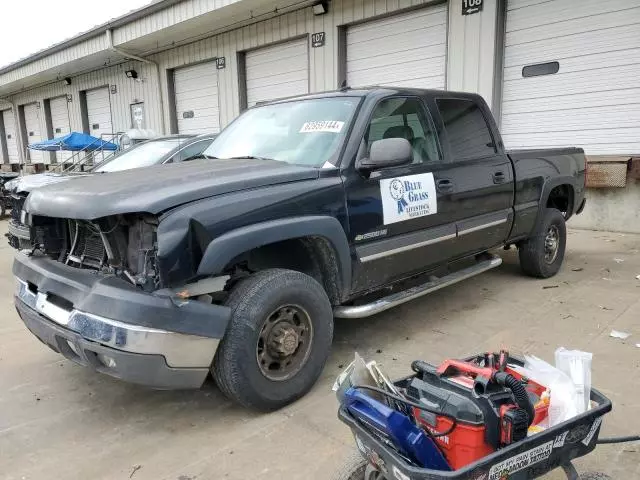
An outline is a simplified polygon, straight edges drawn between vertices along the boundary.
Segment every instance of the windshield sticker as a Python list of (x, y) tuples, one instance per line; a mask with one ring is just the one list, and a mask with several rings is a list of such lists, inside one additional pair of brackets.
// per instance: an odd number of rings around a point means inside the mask
[(310, 122), (305, 122), (299, 131), (299, 133), (310, 133), (321, 132), (336, 133), (340, 133), (344, 125), (344, 122), (338, 121), (312, 121)]
[(523, 470), (532, 465), (548, 458), (551, 454), (553, 447), (553, 440), (544, 444), (524, 452), (492, 466), (489, 472), (488, 480), (498, 480), (504, 478), (508, 478), (508, 476), (516, 472)]
[(421, 174), (380, 180), (380, 186), (383, 211), (383, 221), (385, 225), (408, 220), (437, 213), (437, 200), (434, 179), (432, 173)]

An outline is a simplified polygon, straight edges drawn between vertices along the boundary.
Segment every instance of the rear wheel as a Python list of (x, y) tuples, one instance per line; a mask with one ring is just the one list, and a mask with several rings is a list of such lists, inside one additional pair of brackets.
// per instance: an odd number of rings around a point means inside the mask
[(212, 369), (213, 376), (223, 393), (230, 398), (247, 407), (268, 411), (280, 408), (303, 396), (313, 385), (319, 376), (329, 354), (333, 332), (333, 317), (331, 305), (325, 292), (319, 283), (308, 275), (295, 271), (279, 269), (270, 269), (255, 274), (240, 282), (232, 291), (226, 303), (232, 310), (231, 321), (216, 353)]
[(565, 218), (559, 210), (552, 208), (546, 208), (533, 235), (519, 246), (519, 256), (521, 268), (525, 274), (539, 278), (548, 278), (555, 275), (559, 270), (563, 262), (566, 244), (566, 231)]

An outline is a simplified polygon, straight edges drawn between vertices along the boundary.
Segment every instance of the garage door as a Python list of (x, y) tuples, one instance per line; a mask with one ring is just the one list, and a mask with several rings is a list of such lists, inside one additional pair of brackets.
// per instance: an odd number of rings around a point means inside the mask
[(508, 4), (505, 45), (502, 115), (502, 130), (506, 145), (511, 148), (581, 146), (589, 154), (640, 154), (640, 3), (636, 0), (556, 0), (550, 1), (510, 0)]
[(250, 107), (258, 102), (291, 96), (309, 93), (309, 64), (307, 38), (296, 40), (246, 52), (245, 62), (246, 70), (247, 105)]
[[(86, 96), (87, 112), (89, 131), (90, 135), (99, 138), (103, 135), (113, 134), (112, 117), (109, 91), (108, 87), (86, 91)], [(108, 140), (109, 136), (104, 138)]]
[(4, 125), (5, 133), (4, 141), (7, 148), (10, 163), (19, 164), (19, 158), (17, 138), (15, 124), (15, 119), (12, 110), (4, 110), (2, 113)]
[(174, 73), (175, 103), (178, 129), (178, 133), (216, 133), (220, 131), (220, 123), (218, 89), (218, 76), (215, 62), (208, 62), (200, 64), (176, 69)]
[[(24, 106), (24, 117), (28, 145), (40, 142), (42, 140), (39, 115), (40, 109), (37, 108), (37, 104), (29, 104)], [(43, 163), (43, 159), (44, 157), (43, 152), (39, 151), (29, 150), (29, 157), (32, 163)]]
[(440, 5), (393, 16), (348, 27), (346, 34), (346, 76), (348, 85), (353, 86), (380, 85), (389, 85), (405, 87), (445, 89), (446, 55), (447, 42), (446, 37), (447, 13), (446, 5)]
[[(66, 97), (58, 97), (50, 100), (50, 108), (52, 133), (54, 138), (66, 135), (66, 134), (70, 133), (70, 123), (67, 98)], [(71, 157), (71, 152), (56, 152), (56, 161), (61, 162), (66, 160)]]

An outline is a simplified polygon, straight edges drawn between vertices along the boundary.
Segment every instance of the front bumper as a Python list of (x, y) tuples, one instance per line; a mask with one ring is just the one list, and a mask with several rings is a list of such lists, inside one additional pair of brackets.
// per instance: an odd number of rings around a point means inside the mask
[(17, 249), (27, 249), (31, 247), (30, 234), (30, 228), (26, 225), (18, 222), (13, 218), (9, 220), (8, 227), (8, 232), (6, 235), (8, 239), (10, 246)]
[(206, 377), (218, 344), (224, 333), (230, 316), (229, 308), (196, 301), (180, 301), (143, 292), (122, 280), (110, 275), (102, 275), (92, 271), (73, 268), (42, 256), (30, 256), (18, 251), (12, 268), (17, 281), (15, 301), (19, 315), (34, 335), (58, 352), (76, 362), (121, 379), (157, 388), (198, 388)]

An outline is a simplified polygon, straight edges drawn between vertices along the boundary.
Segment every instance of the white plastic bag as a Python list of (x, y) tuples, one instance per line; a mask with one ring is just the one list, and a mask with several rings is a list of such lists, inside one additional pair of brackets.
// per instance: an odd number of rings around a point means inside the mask
[(540, 426), (547, 428), (554, 426), (577, 415), (576, 402), (576, 389), (571, 379), (560, 370), (548, 363), (534, 356), (525, 356), (525, 367), (514, 366), (513, 368), (519, 373), (527, 377), (544, 386), (550, 390), (550, 400), (547, 421), (542, 422)]
[(576, 408), (578, 414), (583, 413), (590, 408), (591, 372), (592, 354), (590, 353), (577, 350), (568, 350), (563, 347), (559, 347), (555, 353), (555, 363), (556, 367), (569, 376), (572, 380), (576, 389)]

